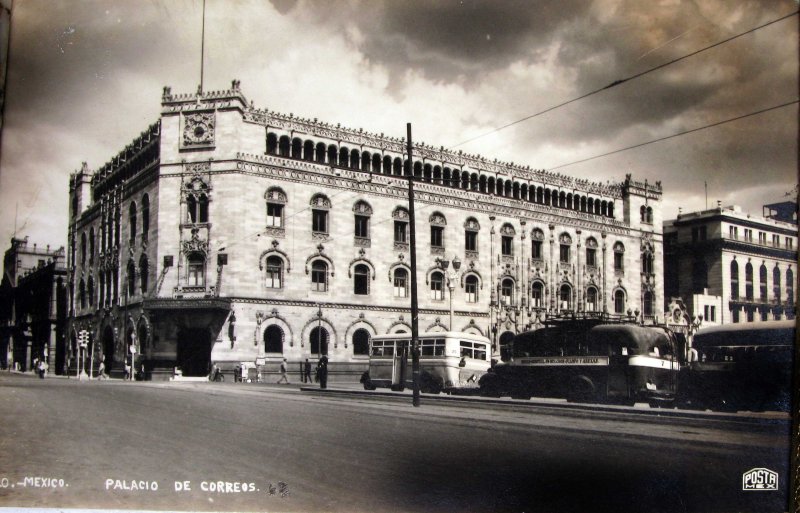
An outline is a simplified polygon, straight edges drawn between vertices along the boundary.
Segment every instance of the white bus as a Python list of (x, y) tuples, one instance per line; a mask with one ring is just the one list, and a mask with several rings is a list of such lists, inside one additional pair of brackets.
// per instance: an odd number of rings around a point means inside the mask
[[(430, 393), (448, 392), (465, 389), (477, 389), (480, 377), (490, 369), (491, 343), (486, 337), (469, 333), (457, 332), (431, 332), (419, 334), (420, 360), (420, 391)], [(404, 386), (412, 388), (411, 343), (411, 335), (407, 333), (374, 336), (370, 342), (370, 353), (369, 370), (360, 378), (366, 390), (373, 390), (378, 387), (391, 388), (400, 384), (403, 342), (408, 348)]]

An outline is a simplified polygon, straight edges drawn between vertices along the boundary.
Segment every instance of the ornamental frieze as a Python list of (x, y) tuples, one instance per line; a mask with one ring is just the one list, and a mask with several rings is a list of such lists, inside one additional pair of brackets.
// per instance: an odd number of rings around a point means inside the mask
[(192, 234), (190, 240), (182, 241), (181, 244), (182, 251), (184, 254), (195, 253), (200, 253), (204, 255), (207, 255), (209, 251), (209, 244), (207, 240), (200, 239), (197, 228), (193, 228), (191, 231)]
[(215, 126), (215, 121), (214, 112), (207, 112), (205, 113), (198, 113), (188, 114), (184, 116), (184, 124), (182, 142), (184, 147), (188, 147), (209, 146), (214, 144)]

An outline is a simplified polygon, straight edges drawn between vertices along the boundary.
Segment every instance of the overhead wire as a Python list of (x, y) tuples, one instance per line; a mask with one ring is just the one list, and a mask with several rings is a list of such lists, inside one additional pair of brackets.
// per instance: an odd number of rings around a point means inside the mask
[(798, 14), (800, 11), (795, 11), (791, 13), (743, 32), (662, 64), (622, 79), (616, 80), (605, 86), (594, 90), (580, 96), (561, 103), (494, 129), (456, 144), (449, 147), (450, 150), (505, 129), (531, 119), (578, 101), (638, 78), (714, 48), (761, 29), (789, 18)]
[(800, 100), (793, 101), (770, 107), (753, 112), (703, 126), (662, 137), (605, 153), (591, 157), (548, 168), (549, 171), (555, 170), (576, 164), (585, 162), (633, 149), (681, 136), (740, 120), (792, 105), (797, 104)]

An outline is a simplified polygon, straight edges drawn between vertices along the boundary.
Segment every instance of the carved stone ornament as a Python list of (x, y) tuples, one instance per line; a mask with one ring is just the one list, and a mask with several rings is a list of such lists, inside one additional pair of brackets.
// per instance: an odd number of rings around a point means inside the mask
[(265, 198), (268, 202), (275, 203), (279, 203), (283, 204), (287, 203), (287, 196), (285, 192), (281, 189), (277, 187), (270, 187), (265, 194)]
[(544, 232), (540, 229), (537, 228), (532, 230), (531, 235), (532, 239), (535, 240), (544, 240), (545, 236), (544, 237)]
[(471, 217), (469, 218), (468, 218), (464, 224), (464, 228), (465, 230), (474, 231), (479, 231), (480, 229), (480, 225), (476, 219)]
[(198, 252), (207, 255), (209, 246), (207, 241), (200, 239), (198, 235), (198, 228), (192, 229), (192, 234), (191, 239), (186, 241), (182, 241), (182, 249), (185, 255), (186, 254)]
[(500, 231), (501, 235), (506, 236), (511, 236), (511, 237), (515, 236), (515, 230), (513, 226), (507, 223), (501, 227)]
[(570, 245), (572, 242), (570, 235), (566, 233), (562, 233), (559, 237), (559, 243), (562, 244)]
[(434, 212), (430, 217), (428, 222), (432, 225), (442, 226), (446, 226), (446, 218), (442, 214), (438, 212)]
[(354, 204), (353, 211), (356, 214), (366, 216), (370, 216), (374, 213), (370, 205), (364, 201), (359, 201)]
[(398, 220), (409, 220), (410, 218), (408, 211), (404, 208), (400, 207), (396, 207), (398, 208), (395, 208), (392, 214), (393, 219)]
[(321, 194), (317, 194), (312, 197), (310, 202), (310, 206), (316, 208), (330, 209), (332, 205), (329, 199), (325, 196)]
[(586, 244), (585, 244), (587, 248), (594, 249), (598, 247), (598, 245), (597, 241), (593, 238), (589, 238), (588, 240), (587, 238)]
[(185, 116), (184, 120), (183, 139), (183, 145), (187, 147), (212, 145), (214, 144), (215, 124), (214, 113), (196, 113)]

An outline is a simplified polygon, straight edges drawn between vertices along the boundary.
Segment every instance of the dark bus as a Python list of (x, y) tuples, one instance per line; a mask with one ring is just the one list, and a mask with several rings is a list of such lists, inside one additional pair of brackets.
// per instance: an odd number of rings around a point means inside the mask
[(795, 321), (770, 321), (758, 323), (731, 324), (700, 329), (694, 336), (687, 360), (681, 371), (678, 394), (678, 406), (691, 408), (734, 411), (739, 410), (762, 411), (766, 410), (789, 411), (791, 402), (793, 358), (795, 339)]
[(631, 405), (638, 401), (645, 401), (654, 406), (673, 406), (679, 367), (676, 338), (670, 330), (662, 327), (627, 324), (612, 324), (577, 320), (515, 335), (509, 361), (497, 364), (492, 371), (480, 378), (481, 393), (486, 396), (509, 395), (514, 398), (527, 399), (533, 396), (541, 397), (564, 398), (570, 401), (626, 404)]

